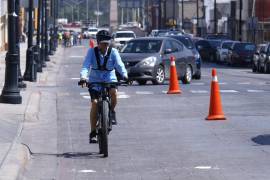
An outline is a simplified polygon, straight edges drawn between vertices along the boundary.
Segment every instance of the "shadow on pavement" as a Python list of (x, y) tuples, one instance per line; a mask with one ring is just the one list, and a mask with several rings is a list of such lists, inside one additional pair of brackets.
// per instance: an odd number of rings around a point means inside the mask
[(256, 143), (260, 145), (270, 145), (270, 134), (265, 134), (267, 135), (260, 135), (252, 138), (251, 140)]

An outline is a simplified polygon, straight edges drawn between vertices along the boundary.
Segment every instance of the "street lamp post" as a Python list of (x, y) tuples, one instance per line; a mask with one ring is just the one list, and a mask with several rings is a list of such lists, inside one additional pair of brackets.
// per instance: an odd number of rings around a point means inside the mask
[(45, 61), (50, 61), (49, 54), (48, 38), (48, 30), (47, 32), (48, 28), (48, 0), (45, 0), (45, 8), (44, 6), (45, 14), (45, 22), (44, 24), (45, 28), (44, 26), (45, 44)]
[(26, 88), (26, 84), (23, 81), (23, 79), (20, 66), (20, 31), (19, 26), (20, 4), (20, 0), (15, 0), (15, 13), (17, 14), (16, 19), (15, 27), (16, 37), (16, 48), (18, 55), (18, 83), (18, 87), (21, 88)]
[(18, 16), (15, 12), (15, 1), (13, 0), (8, 0), (7, 2), (8, 16), (8, 51), (6, 55), (6, 59), (5, 80), (4, 89), (3, 87), (2, 93), (0, 97), (0, 102), (2, 103), (17, 104), (21, 104), (22, 102), (22, 98), (20, 94), (20, 92), (18, 88), (18, 55), (16, 49), (16, 38), (15, 40), (16, 34), (16, 29), (15, 25), (17, 16)]
[(41, 48), (40, 44), (41, 40), (41, 18), (42, 18), (41, 14), (42, 4), (42, 0), (39, 0), (38, 3), (38, 17), (37, 28), (36, 45), (35, 50), (35, 54), (34, 58), (37, 63), (37, 72), (42, 72), (42, 63)]
[(33, 37), (33, 0), (29, 0), (29, 4), (28, 13), (29, 16), (28, 21), (28, 47), (26, 55), (26, 70), (24, 74), (24, 80), (34, 82), (37, 80), (37, 76), (36, 78), (37, 72), (36, 63), (34, 60), (34, 54)]
[(54, 16), (53, 20), (54, 18), (53, 24), (54, 22), (54, 39), (53, 37), (54, 41), (54, 46), (53, 50), (56, 51), (58, 45), (57, 42), (58, 37), (57, 39), (58, 36), (57, 35), (58, 29), (56, 23), (58, 16), (58, 0), (54, 0)]

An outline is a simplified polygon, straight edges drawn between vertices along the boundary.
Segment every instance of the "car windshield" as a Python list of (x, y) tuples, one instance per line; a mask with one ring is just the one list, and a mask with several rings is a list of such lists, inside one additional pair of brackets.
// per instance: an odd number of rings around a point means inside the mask
[(162, 42), (162, 40), (137, 40), (135, 41), (129, 41), (124, 47), (121, 52), (124, 53), (158, 53), (160, 50)]
[(128, 38), (126, 37), (130, 38), (128, 37), (134, 38), (134, 34), (132, 33), (116, 33), (115, 37), (118, 38)]
[(248, 43), (237, 43), (236, 45), (235, 43), (234, 49), (238, 51), (255, 51), (256, 50), (256, 46), (254, 44)]
[(214, 48), (216, 48), (220, 46), (221, 45), (221, 41), (209, 41), (210, 45)]
[(228, 49), (232, 46), (233, 42), (224, 42), (222, 45), (222, 49)]
[(99, 30), (97, 29), (88, 29), (89, 32), (97, 32)]
[(185, 47), (187, 47), (189, 49), (193, 49), (194, 47), (193, 43), (192, 42), (188, 37), (178, 36), (169, 36), (169, 37), (176, 39), (185, 45)]

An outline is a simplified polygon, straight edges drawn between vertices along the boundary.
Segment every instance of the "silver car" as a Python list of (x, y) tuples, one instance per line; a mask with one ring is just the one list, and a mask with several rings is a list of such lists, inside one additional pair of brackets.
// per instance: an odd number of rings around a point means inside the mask
[(178, 77), (184, 84), (190, 83), (194, 74), (197, 70), (195, 59), (194, 55), (191, 50), (187, 49), (182, 43), (174, 39), (167, 37), (160, 37), (152, 38), (147, 37), (145, 38), (139, 38), (131, 40), (125, 45), (121, 51), (120, 55), (128, 71), (129, 78), (132, 80), (136, 80), (140, 85), (145, 85), (149, 79), (154, 84), (163, 84), (165, 80), (169, 78), (170, 74), (170, 57), (174, 56), (176, 60), (175, 61)]

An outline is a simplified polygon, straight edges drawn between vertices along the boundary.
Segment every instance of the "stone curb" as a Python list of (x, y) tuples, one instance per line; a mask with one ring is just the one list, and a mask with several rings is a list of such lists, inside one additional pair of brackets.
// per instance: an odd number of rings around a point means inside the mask
[(30, 158), (30, 155), (28, 149), (24, 145), (20, 144), (17, 142), (15, 142), (12, 146), (1, 168), (0, 173), (0, 180), (15, 180), (18, 178), (19, 174)]
[[(25, 111), (23, 121), (21, 121), (18, 127), (17, 134), (10, 146), (10, 147), (5, 158), (1, 167), (0, 168), (0, 180), (14, 180), (18, 179), (20, 174), (25, 167), (27, 163), (30, 159), (31, 153), (28, 148), (28, 147), (23, 144), (20, 143), (20, 137), (23, 130), (24, 121), (25, 122), (35, 122), (39, 120), (39, 114), (41, 97), (42, 93), (39, 91), (37, 92), (31, 92), (31, 94), (28, 100)], [(48, 80), (49, 73), (46, 71), (44, 71), (43, 74), (40, 74), (38, 81), (39, 84), (46, 84)]]
[(40, 101), (41, 96), (41, 92), (32, 92), (32, 93), (29, 100), (28, 105), (27, 105), (24, 117), (25, 122), (34, 122), (39, 120)]
[(27, 163), (30, 158), (30, 154), (29, 149), (25, 146), (19, 143), (20, 142), (19, 138), (23, 129), (23, 126), (24, 122), (34, 122), (38, 120), (39, 109), (40, 105), (41, 93), (39, 92), (32, 92), (28, 101), (26, 108), (24, 117), (24, 121), (21, 122), (18, 129), (17, 134), (13, 142), (1, 167), (0, 172), (0, 180), (16, 180), (18, 177), (20, 173)]

